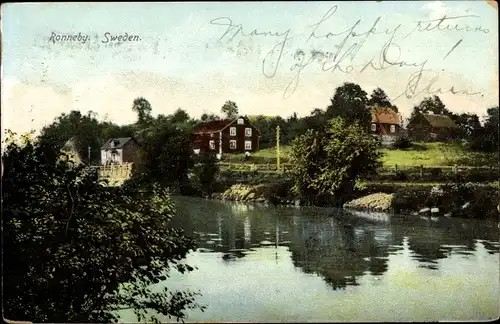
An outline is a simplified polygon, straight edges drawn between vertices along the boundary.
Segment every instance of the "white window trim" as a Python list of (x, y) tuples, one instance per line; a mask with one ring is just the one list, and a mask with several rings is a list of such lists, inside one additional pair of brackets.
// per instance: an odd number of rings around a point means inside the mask
[(230, 127), (230, 136), (236, 136), (236, 127)]
[(391, 133), (395, 133), (396, 129), (396, 126), (394, 125), (390, 125), (390, 131)]
[(371, 125), (371, 129), (372, 131), (376, 131), (376, 127), (377, 128), (375, 123), (372, 123)]
[(242, 118), (238, 118), (237, 120), (237, 124), (241, 124), (240, 125), (244, 124), (244, 119)]
[(245, 129), (245, 136), (247, 137), (251, 137), (252, 135), (252, 128), (248, 127), (246, 128)]
[(210, 140), (209, 143), (209, 147), (211, 150), (215, 150), (215, 142), (214, 140)]
[(252, 142), (251, 140), (247, 140), (246, 142), (245, 140), (245, 150), (251, 150), (252, 148)]
[[(236, 140), (230, 140), (229, 143), (229, 148), (232, 149), (236, 149), (237, 147), (237, 145)], [(233, 144), (235, 145), (232, 145)]]

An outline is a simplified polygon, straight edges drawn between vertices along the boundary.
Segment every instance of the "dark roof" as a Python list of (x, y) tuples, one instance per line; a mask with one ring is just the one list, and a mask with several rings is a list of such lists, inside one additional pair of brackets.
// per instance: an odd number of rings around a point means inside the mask
[(401, 115), (390, 108), (384, 108), (376, 106), (370, 108), (372, 117), (372, 123), (387, 124), (391, 124), (400, 125), (401, 123)]
[(220, 131), (226, 127), (235, 120), (233, 119), (224, 119), (220, 120), (216, 120), (199, 124), (193, 128), (192, 133), (207, 133), (216, 132)]
[[(194, 127), (192, 131), (192, 134), (197, 134), (212, 133), (221, 131), (240, 118), (243, 118), (248, 120), (248, 116), (243, 116), (241, 115), (237, 117), (232, 119), (224, 119), (211, 121), (209, 122), (201, 123)], [(259, 130), (252, 125), (252, 127), (256, 130), (258, 134), (261, 134)]]
[(454, 128), (458, 127), (450, 117), (445, 115), (424, 114), (422, 114), (423, 116), (429, 123), (432, 127), (453, 128)]
[[(133, 140), (133, 138), (131, 137), (127, 137), (123, 138), (113, 138), (108, 140), (101, 148), (103, 150), (112, 149), (110, 148), (118, 149), (123, 148), (123, 146), (131, 140)], [(114, 142), (114, 147), (111, 147), (111, 143)]]

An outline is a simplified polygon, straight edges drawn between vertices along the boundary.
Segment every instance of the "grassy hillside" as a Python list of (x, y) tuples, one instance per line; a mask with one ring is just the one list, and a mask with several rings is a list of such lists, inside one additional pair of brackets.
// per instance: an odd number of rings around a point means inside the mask
[(411, 148), (403, 150), (389, 149), (388, 148), (380, 149), (384, 154), (381, 160), (385, 166), (392, 166), (396, 164), (400, 165), (415, 166), (421, 165), (428, 166), (449, 166), (454, 165), (473, 166), (497, 164), (498, 158), (493, 154), (487, 154), (467, 151), (461, 144), (439, 143), (417, 143)]
[[(381, 148), (382, 155), (381, 162), (386, 166), (393, 166), (396, 164), (400, 166), (451, 166), (456, 164), (464, 166), (495, 165), (499, 162), (495, 154), (490, 154), (471, 152), (466, 151), (463, 146), (459, 144), (439, 143), (416, 143), (412, 148), (401, 150), (386, 148)], [(260, 161), (269, 158), (276, 158), (276, 148), (269, 148), (258, 151), (253, 155)], [(286, 160), (291, 150), (291, 146), (280, 146), (281, 155), (282, 159)], [(237, 158), (242, 158), (240, 153)], [(232, 157), (236, 158), (234, 154)]]

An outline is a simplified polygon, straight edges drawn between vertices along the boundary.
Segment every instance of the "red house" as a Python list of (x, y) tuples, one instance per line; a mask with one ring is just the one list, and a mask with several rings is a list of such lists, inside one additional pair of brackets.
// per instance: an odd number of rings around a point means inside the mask
[(393, 142), (400, 134), (402, 121), (401, 115), (390, 108), (384, 108), (375, 106), (371, 108), (372, 119), (371, 130), (372, 134), (380, 138), (384, 144)]
[(260, 132), (250, 122), (246, 116), (239, 116), (236, 118), (219, 120), (198, 124), (193, 130), (191, 136), (192, 145), (194, 150), (199, 150), (199, 152), (230, 153), (254, 152), (259, 150), (259, 146)]

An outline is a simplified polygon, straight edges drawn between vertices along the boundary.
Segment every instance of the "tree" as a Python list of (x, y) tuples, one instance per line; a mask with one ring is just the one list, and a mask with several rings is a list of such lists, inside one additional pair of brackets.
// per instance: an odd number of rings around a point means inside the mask
[(287, 118), (287, 122), (290, 123), (297, 122), (299, 120), (298, 115), (296, 112), (292, 112), (294, 113)]
[(214, 189), (214, 185), (218, 174), (220, 170), (218, 162), (214, 153), (200, 153), (195, 159), (196, 163), (191, 178), (191, 182), (196, 189), (203, 195), (209, 195), (213, 193)]
[(324, 114), (324, 111), (319, 108), (314, 108), (311, 113), (311, 116), (320, 116)]
[(180, 108), (178, 108), (171, 117), (171, 122), (174, 123), (186, 123), (190, 121), (190, 117), (188, 113), (184, 110)]
[(398, 112), (398, 108), (396, 106), (391, 103), (387, 95), (384, 90), (380, 88), (375, 88), (377, 89), (374, 89), (367, 104), (370, 106), (377, 106), (383, 108), (390, 108), (396, 112)]
[(316, 203), (333, 198), (342, 201), (344, 197), (353, 191), (355, 182), (362, 176), (374, 172), (379, 164), (378, 160), (380, 156), (377, 143), (358, 122), (347, 123), (344, 119), (336, 117), (328, 122), (328, 127), (324, 131), (308, 130), (305, 134), (300, 136), (293, 141), (290, 162), (293, 167), (291, 173), (294, 183), (292, 190), (297, 194), (309, 201)]
[(487, 114), (484, 125), (481, 129), (477, 130), (473, 137), (470, 145), (471, 149), (478, 151), (489, 152), (491, 153), (494, 152), (498, 153), (499, 149), (499, 106), (487, 109)]
[(368, 99), (367, 94), (359, 85), (347, 82), (337, 88), (334, 95), (331, 99), (331, 104), (327, 107), (326, 116), (330, 119), (334, 117), (342, 117), (348, 123), (352, 123), (356, 121), (363, 127), (368, 129), (371, 122), (371, 113), (367, 106)]
[(235, 118), (238, 114), (239, 113), (238, 108), (235, 102), (231, 101), (226, 101), (224, 105), (222, 106), (221, 111), (226, 117), (227, 118)]
[(150, 104), (145, 98), (141, 97), (137, 98), (133, 101), (133, 103), (132, 110), (137, 113), (138, 117), (138, 124), (142, 125), (146, 125), (150, 123), (153, 119), (151, 115), (152, 109), (151, 105)]
[[(68, 114), (62, 114), (55, 119), (53, 123), (43, 128), (39, 137), (40, 141), (57, 149), (61, 149), (68, 140), (72, 139), (76, 147), (75, 148), (81, 159), (86, 163), (96, 164), (100, 159), (100, 148), (107, 138), (103, 138), (105, 131), (115, 126), (119, 128), (118, 126), (108, 123), (102, 123), (97, 120), (94, 112), (90, 111), (85, 115), (78, 111), (72, 111)], [(88, 150), (90, 146), (91, 160), (88, 160)]]
[(208, 122), (218, 120), (220, 119), (220, 117), (214, 114), (203, 113), (201, 117), (201, 121), (204, 122)]
[(417, 113), (421, 113), (426, 114), (432, 113), (438, 115), (442, 115), (451, 116), (452, 114), (446, 107), (439, 97), (440, 96), (434, 96), (432, 97), (427, 97), (422, 100), (418, 105), (413, 108), (412, 116)]
[(459, 127), (459, 137), (468, 140), (472, 140), (475, 135), (480, 131), (482, 127), (479, 118), (476, 114), (467, 113), (457, 114), (458, 115), (453, 114), (452, 118), (457, 126)]
[(169, 122), (152, 127), (144, 135), (143, 142), (139, 151), (139, 156), (133, 167), (134, 168), (131, 181), (143, 184), (151, 183), (152, 180), (161, 184), (161, 185), (173, 188), (177, 188), (188, 182), (188, 172), (193, 166), (193, 151), (191, 147), (189, 129)]
[(408, 120), (408, 124), (407, 129), (409, 134), (413, 137), (421, 139), (426, 138), (426, 137), (430, 130), (426, 126), (419, 122), (421, 118), (421, 114), (427, 114), (431, 113), (437, 115), (445, 115), (453, 118), (453, 114), (449, 111), (441, 100), (438, 96), (424, 98), (418, 105), (413, 107), (413, 110)]
[(196, 294), (187, 292), (151, 289), (153, 284), (165, 279), (171, 269), (175, 268), (182, 272), (194, 270), (188, 266), (177, 263), (196, 245), (193, 240), (184, 236), (182, 231), (171, 227), (170, 221), (174, 213), (174, 207), (166, 191), (154, 190), (151, 194), (141, 193), (128, 187), (110, 188), (100, 184), (95, 173), (84, 167), (71, 165), (64, 154), (43, 143), (28, 141), (22, 145), (14, 142), (8, 145), (2, 159), (5, 166), (2, 182), (3, 200), (3, 262), (9, 267), (4, 267), (3, 294), (4, 317), (13, 320), (27, 320), (35, 322), (117, 322), (116, 310), (131, 307), (142, 322), (148, 310), (154, 310), (160, 314), (183, 318), (187, 308), (197, 307), (194, 298)]

